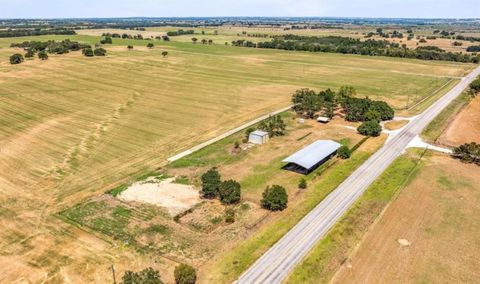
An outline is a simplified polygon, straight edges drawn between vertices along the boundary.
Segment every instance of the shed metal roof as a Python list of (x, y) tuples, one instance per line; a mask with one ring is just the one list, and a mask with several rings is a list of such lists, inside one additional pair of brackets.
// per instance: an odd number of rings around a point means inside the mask
[(306, 169), (310, 169), (333, 153), (339, 148), (341, 147), (341, 144), (330, 140), (318, 140), (313, 143), (300, 150), (282, 161), (288, 163), (293, 163), (298, 165)]
[(268, 135), (268, 132), (267, 132), (260, 130), (256, 130), (252, 132), (251, 135), (264, 136)]

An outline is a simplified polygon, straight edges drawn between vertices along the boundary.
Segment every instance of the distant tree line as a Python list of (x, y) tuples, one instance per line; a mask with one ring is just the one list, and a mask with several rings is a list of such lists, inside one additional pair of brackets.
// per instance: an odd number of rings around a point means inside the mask
[(376, 56), (384, 56), (393, 57), (412, 58), (426, 60), (435, 60), (479, 63), (480, 57), (458, 52), (447, 52), (441, 49), (434, 49), (422, 47), (415, 49), (410, 49), (405, 45), (400, 46), (398, 43), (390, 42), (386, 40), (381, 40), (369, 39), (364, 41), (348, 37), (333, 36), (323, 37), (295, 35), (275, 36), (271, 41), (255, 43), (243, 40), (232, 41), (232, 45), (245, 47), (262, 48), (279, 49), (297, 51), (324, 52), (347, 54), (354, 54)]
[(476, 45), (478, 46), (471, 46), (467, 47), (466, 51), (469, 52), (480, 52), (480, 45)]
[(15, 37), (31, 36), (50, 35), (75, 35), (76, 33), (74, 30), (70, 29), (63, 28), (47, 29), (36, 28), (34, 29), (14, 29), (0, 30), (0, 38)]
[(48, 54), (63, 54), (68, 53), (71, 51), (78, 51), (82, 50), (83, 54), (88, 57), (95, 56), (105, 56), (107, 52), (104, 48), (97, 48), (93, 49), (90, 45), (77, 42), (73, 41), (67, 39), (60, 42), (56, 41), (25, 41), (21, 43), (12, 43), (10, 47), (17, 48), (23, 48), (26, 52), (24, 56), (18, 53), (11, 56), (10, 61), (11, 64), (18, 64), (23, 62), (25, 57), (26, 59), (33, 58), (37, 54), (39, 59), (44, 60), (48, 59)]
[(167, 36), (176, 36), (185, 35), (194, 34), (194, 30), (186, 30), (180, 29), (176, 31), (169, 31), (167, 32)]

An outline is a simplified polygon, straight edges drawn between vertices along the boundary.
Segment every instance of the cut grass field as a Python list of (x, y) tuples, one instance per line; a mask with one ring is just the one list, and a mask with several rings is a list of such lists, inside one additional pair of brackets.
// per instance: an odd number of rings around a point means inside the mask
[[(478, 265), (480, 257), (480, 245), (478, 238), (480, 227), (480, 202), (478, 166), (461, 162), (444, 155), (437, 154), (426, 158), (416, 176), (387, 209), (382, 216), (366, 235), (352, 256), (342, 267), (332, 283), (477, 283), (480, 276)], [(400, 246), (398, 239), (405, 239), (411, 244), (408, 246)]]
[[(288, 105), (292, 91), (302, 87), (337, 89), (344, 84), (355, 85), (360, 96), (386, 100), (397, 107), (403, 107), (409, 93), (419, 94), (419, 99), (430, 94), (448, 81), (450, 76), (463, 76), (473, 65), (376, 57), (263, 50), (175, 42), (165, 43), (155, 41), (155, 49), (145, 48), (147, 41), (115, 40), (113, 46), (107, 46), (108, 57), (85, 58), (78, 52), (62, 55), (52, 55), (48, 61), (28, 60), (19, 65), (9, 65), (8, 56), (22, 50), (9, 48), (10, 43), (28, 40), (63, 40), (66, 36), (43, 36), (8, 39), (0, 39), (0, 173), (0, 223), (3, 229), (0, 235), (1, 252), (16, 258), (0, 258), (0, 265), (7, 263), (20, 273), (14, 279), (10, 273), (6, 281), (20, 279), (66, 279), (59, 268), (68, 265), (45, 262), (34, 270), (28, 265), (28, 259), (40, 256), (54, 247), (58, 248), (58, 253), (66, 255), (74, 246), (77, 257), (69, 263), (70, 271), (91, 271), (98, 260), (109, 261), (112, 255), (118, 257), (125, 254), (89, 238), (78, 239), (76, 231), (52, 216), (52, 214), (111, 189), (164, 165), (167, 157), (261, 115)], [(99, 37), (80, 35), (67, 38), (93, 44), (99, 41)], [(89, 281), (104, 282), (105, 273), (93, 271), (87, 275)], [(127, 51), (127, 44), (136, 45), (133, 51)], [(169, 54), (165, 59), (160, 53), (168, 49)]]

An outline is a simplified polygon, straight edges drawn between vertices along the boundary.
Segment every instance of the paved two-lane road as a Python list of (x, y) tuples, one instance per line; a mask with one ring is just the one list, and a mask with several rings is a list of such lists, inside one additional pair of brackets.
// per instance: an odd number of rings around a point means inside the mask
[(270, 283), (281, 283), (293, 269), (315, 245), (364, 192), (405, 149), (412, 139), (416, 136), (453, 100), (461, 94), (480, 73), (480, 66), (463, 78), (455, 87), (407, 125), (402, 131), (389, 141), (378, 151), (373, 155), (337, 188), (308, 214), (281, 239), (259, 259), (238, 279), (237, 284)]

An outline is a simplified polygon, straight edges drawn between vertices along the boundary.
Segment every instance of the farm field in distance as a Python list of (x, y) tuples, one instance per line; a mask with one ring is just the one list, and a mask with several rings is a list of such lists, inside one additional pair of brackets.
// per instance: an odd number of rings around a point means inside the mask
[[(140, 268), (150, 263), (141, 254), (109, 240), (103, 241), (56, 218), (54, 214), (98, 197), (106, 191), (146, 173), (165, 167), (168, 157), (257, 117), (289, 105), (292, 93), (297, 89), (307, 87), (317, 90), (329, 88), (337, 90), (344, 85), (354, 85), (360, 97), (385, 100), (395, 108), (400, 115), (412, 115), (419, 111), (405, 109), (440, 92), (471, 70), (475, 65), (449, 62), (409, 60), (391, 58), (319, 53), (293, 52), (230, 47), (222, 44), (206, 45), (172, 41), (168, 43), (153, 40), (156, 48), (148, 49), (145, 41), (114, 39), (113, 45), (107, 47), (107, 57), (86, 58), (78, 52), (62, 55), (52, 55), (48, 61), (30, 60), (15, 66), (10, 65), (7, 58), (17, 50), (8, 47), (11, 43), (27, 40), (70, 39), (93, 44), (99, 41), (99, 36), (80, 35), (76, 36), (45, 36), (0, 39), (0, 141), (1, 145), (0, 168), (0, 223), (3, 229), (0, 233), (0, 265), (9, 268), (5, 279), (18, 279), (19, 275), (28, 282), (55, 281), (69, 278), (73, 281), (106, 281), (105, 267), (113, 259), (121, 267), (128, 264)], [(248, 171), (238, 173), (227, 165), (224, 174), (243, 180), (247, 198), (257, 198), (266, 183)], [(325, 138), (347, 137), (352, 145), (360, 139), (358, 134), (342, 131), (321, 133)], [(160, 257), (156, 266), (170, 272), (173, 260)], [(131, 211), (116, 208), (112, 213), (122, 223)], [(135, 212), (135, 218), (149, 218), (151, 211)], [(199, 173), (183, 172), (180, 167), (171, 170), (194, 177)], [(242, 161), (245, 168), (256, 168), (250, 162)], [(132, 50), (126, 50), (129, 44), (136, 46)], [(162, 51), (169, 51), (168, 56), (162, 57)], [(278, 149), (271, 149), (279, 159)], [(165, 233), (161, 227), (151, 228)], [(89, 216), (87, 210), (79, 217)], [(364, 152), (374, 151), (373, 146)]]

